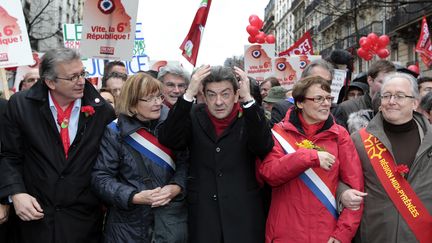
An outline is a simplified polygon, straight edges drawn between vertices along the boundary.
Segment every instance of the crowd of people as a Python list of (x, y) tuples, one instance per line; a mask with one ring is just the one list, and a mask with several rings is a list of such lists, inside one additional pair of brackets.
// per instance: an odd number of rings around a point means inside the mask
[(8, 100), (0, 100), (0, 242), (172, 242), (249, 243), (326, 242), (330, 243), (349, 242), (432, 242), (432, 77), (415, 77), (391, 62), (384, 60), (375, 61), (365, 73), (360, 74), (343, 89), (338, 97), (330, 96), (335, 64), (323, 59), (310, 62), (293, 87), (281, 87), (274, 77), (261, 82), (249, 77), (242, 68), (203, 65), (190, 74), (180, 66), (168, 65), (157, 71), (142, 71), (128, 76), (123, 62), (113, 61), (106, 64), (101, 89), (97, 89), (89, 82), (79, 54), (71, 49), (62, 48), (46, 51), (37, 73), (33, 70), (24, 76), (20, 90)]

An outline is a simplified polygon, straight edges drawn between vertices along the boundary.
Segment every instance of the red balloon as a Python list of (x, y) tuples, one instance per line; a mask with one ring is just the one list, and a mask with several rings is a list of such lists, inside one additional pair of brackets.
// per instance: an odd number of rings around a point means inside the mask
[(252, 44), (257, 42), (255, 37), (253, 36), (249, 36), (248, 39), (248, 41)]
[(411, 71), (416, 73), (417, 74), (421, 73), (420, 72), (419, 67), (416, 65), (411, 65), (406, 68)]
[(368, 51), (363, 48), (359, 48), (358, 50), (357, 48), (357, 54), (360, 58), (364, 59), (368, 54)]
[(378, 46), (381, 48), (385, 48), (390, 42), (390, 38), (386, 35), (381, 35), (378, 40)]
[(272, 44), (275, 43), (275, 39), (274, 35), (270, 34), (266, 36), (265, 40), (268, 44)]
[(371, 42), (368, 38), (364, 37), (361, 37), (359, 41), (359, 43), (361, 47), (361, 48), (365, 49), (369, 49), (371, 46)]
[(389, 50), (384, 48), (383, 49), (379, 49), (376, 54), (381, 58), (383, 59), (384, 58), (388, 57), (390, 54)]
[(252, 25), (252, 19), (257, 18), (259, 18), (257, 15), (253, 14), (249, 16), (249, 21)]
[(257, 16), (256, 15), (254, 16), (251, 15), (251, 17), (249, 19), (250, 24), (253, 26), (258, 27), (256, 28), (261, 29), (263, 25), (263, 21)]
[(368, 61), (372, 60), (373, 56), (373, 55), (369, 53), (365, 56), (364, 60)]
[(259, 33), (259, 29), (255, 26), (251, 25), (248, 25), (246, 29), (246, 30), (250, 35), (251, 36), (255, 36)]
[(375, 33), (370, 33), (370, 35), (369, 33), (367, 37), (371, 42), (371, 44), (375, 44), (377, 43), (379, 38), (378, 37)]
[(265, 37), (266, 37), (265, 33), (260, 31), (259, 34), (258, 34), (255, 36), (256, 42), (261, 44), (265, 42)]

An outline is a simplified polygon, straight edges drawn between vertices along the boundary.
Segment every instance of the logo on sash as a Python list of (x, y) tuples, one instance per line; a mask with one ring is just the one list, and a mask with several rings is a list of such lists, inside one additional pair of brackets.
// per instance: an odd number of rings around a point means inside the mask
[[(334, 193), (329, 188), (325, 182), (326, 178), (318, 173), (312, 168), (310, 168), (302, 173), (299, 177), (311, 191), (316, 197), (326, 208), (335, 219), (337, 219), (339, 215), (338, 215)], [(295, 141), (290, 141), (292, 140), (284, 130), (278, 126), (273, 126), (272, 132), (275, 137), (281, 145), (284, 150), (287, 154), (293, 153), (296, 151), (291, 144), (295, 144)]]

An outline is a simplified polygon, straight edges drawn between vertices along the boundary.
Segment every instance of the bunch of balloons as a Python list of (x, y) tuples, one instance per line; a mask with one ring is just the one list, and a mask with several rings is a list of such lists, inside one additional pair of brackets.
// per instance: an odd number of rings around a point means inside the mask
[(366, 37), (361, 37), (359, 41), (360, 47), (357, 51), (358, 56), (363, 59), (367, 61), (369, 61), (373, 58), (374, 54), (383, 59), (387, 57), (391, 54), (390, 53), (388, 49), (386, 49), (387, 46), (390, 42), (390, 38), (386, 35), (382, 35), (378, 37), (375, 33), (371, 33)]
[(261, 44), (266, 43), (271, 44), (275, 43), (275, 38), (273, 34), (266, 35), (264, 32), (260, 31), (263, 26), (263, 21), (256, 15), (250, 15), (249, 20), (250, 25), (247, 26), (246, 30), (249, 34), (248, 41), (253, 44), (253, 43), (257, 43)]

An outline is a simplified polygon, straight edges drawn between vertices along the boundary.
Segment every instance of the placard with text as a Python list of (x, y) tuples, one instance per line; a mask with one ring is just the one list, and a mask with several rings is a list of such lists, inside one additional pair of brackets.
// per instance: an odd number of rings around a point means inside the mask
[(94, 58), (120, 60), (131, 60), (133, 55), (135, 26), (138, 6), (138, 1), (114, 0), (87, 0), (84, 5), (83, 21), (82, 38), (80, 46), (80, 51), (83, 56), (90, 58)]

